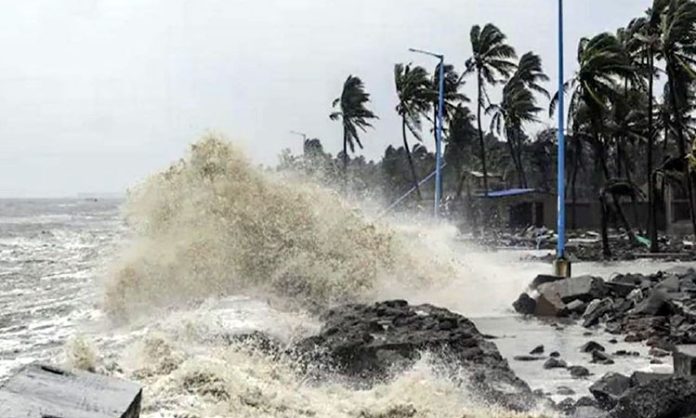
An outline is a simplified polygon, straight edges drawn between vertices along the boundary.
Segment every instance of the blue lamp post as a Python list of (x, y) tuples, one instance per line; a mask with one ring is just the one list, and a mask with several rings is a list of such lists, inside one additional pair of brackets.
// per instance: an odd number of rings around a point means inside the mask
[(558, 0), (558, 104), (557, 108), (558, 114), (558, 129), (557, 186), (557, 231), (558, 235), (557, 239), (556, 258), (554, 262), (554, 272), (557, 276), (570, 277), (571, 272), (570, 263), (567, 258), (565, 252), (566, 237), (565, 232), (566, 223), (565, 208), (565, 127), (564, 113), (565, 111), (564, 100), (564, 51), (563, 0)]
[(408, 51), (428, 55), (439, 59), (439, 83), (438, 106), (438, 112), (436, 124), (436, 153), (435, 186), (434, 214), (435, 218), (439, 218), (439, 209), (442, 193), (442, 175), (441, 171), (442, 167), (442, 155), (441, 148), (443, 128), (444, 89), (444, 55), (422, 50), (411, 48)]

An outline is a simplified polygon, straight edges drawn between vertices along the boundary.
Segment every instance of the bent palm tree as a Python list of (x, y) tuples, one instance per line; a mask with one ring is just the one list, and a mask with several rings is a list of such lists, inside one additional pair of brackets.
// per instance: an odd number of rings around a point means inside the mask
[[(690, 85), (696, 77), (696, 73), (693, 67), (696, 63), (696, 4), (691, 0), (670, 0), (662, 15), (660, 30), (660, 49), (659, 54), (664, 61), (667, 74), (672, 108), (674, 112), (678, 151), (681, 158), (686, 158), (686, 145), (684, 117), (684, 112), (688, 106), (688, 97)], [(694, 200), (692, 183), (687, 164), (684, 173), (693, 232), (696, 237), (696, 211), (694, 205)]]
[(492, 85), (502, 82), (501, 78), (505, 79), (510, 77), (516, 66), (511, 60), (516, 58), (515, 49), (506, 43), (506, 36), (494, 25), (489, 23), (482, 28), (478, 25), (473, 26), (470, 33), (470, 41), (472, 46), (473, 54), (466, 62), (466, 74), (475, 73), (477, 78), (478, 97), (477, 102), (477, 119), (479, 134), (480, 153), (484, 183), (484, 194), (488, 195), (488, 176), (486, 162), (486, 154), (483, 130), (481, 124), (481, 113), (484, 106), (485, 87), (487, 83)]
[(362, 150), (363, 146), (360, 140), (358, 130), (366, 132), (367, 128), (372, 126), (369, 121), (371, 119), (378, 119), (376, 115), (366, 107), (370, 100), (370, 95), (365, 92), (364, 84), (360, 78), (352, 75), (349, 75), (344, 84), (341, 96), (333, 101), (332, 107), (340, 109), (330, 114), (330, 120), (336, 120), (341, 119), (343, 128), (343, 151), (344, 179), (347, 180), (348, 150), (349, 147), (351, 152), (355, 152), (355, 144)]
[(493, 113), (491, 124), (491, 130), (498, 132), (504, 131), (509, 151), (518, 175), (518, 183), (520, 187), (527, 187), (527, 181), (522, 160), (523, 139), (524, 135), (523, 124), (530, 122), (538, 122), (537, 115), (542, 109), (536, 105), (536, 99), (533, 92), (538, 92), (549, 98), (549, 92), (541, 86), (540, 82), (547, 81), (548, 77), (543, 72), (540, 57), (530, 52), (522, 56), (515, 72), (503, 89), (502, 103), (496, 105), (492, 105), (487, 109), (487, 113)]
[[(563, 94), (570, 89), (569, 118), (576, 116), (578, 107), (585, 106), (593, 138), (592, 143), (595, 150), (596, 160), (600, 167), (605, 183), (611, 179), (607, 161), (607, 142), (604, 115), (617, 96), (618, 87), (615, 79), (624, 79), (636, 76), (634, 69), (630, 64), (616, 36), (610, 33), (602, 33), (590, 39), (584, 38), (580, 40), (577, 57), (579, 65), (579, 69), (571, 80), (565, 83), (563, 92), (557, 92), (551, 102), (550, 114), (554, 114), (559, 94)], [(629, 225), (618, 202), (618, 198), (613, 196), (614, 205), (617, 213), (632, 242), (635, 241)]]
[(401, 118), (402, 122), (402, 132), (403, 142), (411, 172), (413, 185), (415, 189), (419, 200), (422, 198), (420, 191), (418, 177), (416, 173), (407, 137), (407, 129), (420, 142), (422, 142), (421, 131), (421, 116), (428, 111), (431, 105), (430, 98), (431, 94), (430, 87), (430, 83), (427, 71), (423, 67), (417, 66), (412, 68), (410, 65), (396, 64), (394, 68), (394, 73), (395, 85), (399, 101), (396, 107), (397, 112)]

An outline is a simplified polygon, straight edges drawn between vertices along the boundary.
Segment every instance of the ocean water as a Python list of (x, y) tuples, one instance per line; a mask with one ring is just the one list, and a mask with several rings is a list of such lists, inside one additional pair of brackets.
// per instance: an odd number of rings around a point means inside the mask
[[(646, 348), (635, 344), (607, 344), (610, 337), (596, 330), (589, 336), (577, 325), (563, 325), (561, 329), (515, 316), (509, 305), (536, 274), (550, 270), (550, 265), (521, 261), (519, 251), (489, 252), (461, 242), (454, 227), (411, 216), (375, 220), (368, 211), (303, 178), (257, 170), (231, 145), (214, 137), (198, 142), (184, 159), (137, 185), (127, 200), (0, 200), (0, 382), (24, 364), (39, 360), (92, 370), (141, 382), (144, 386), (144, 417), (508, 417), (523, 416), (489, 407), (431, 366), (427, 353), (413, 368), (371, 389), (356, 389), (341, 382), (308, 380), (292, 360), (268, 356), (250, 346), (232, 342), (232, 335), (258, 329), (286, 344), (315, 332), (320, 325), (316, 315), (331, 304), (398, 298), (443, 306), (472, 318), (483, 333), (492, 334), (502, 354), (509, 359), (544, 343), (548, 352), (558, 350), (569, 363), (586, 365), (595, 376), (582, 380), (571, 379), (565, 370), (544, 371), (540, 362), (509, 362), (514, 370), (533, 387), (555, 395), (558, 386), (570, 386), (581, 397), (594, 379), (609, 371), (628, 373), (634, 370), (669, 371), (669, 365), (650, 365)], [(619, 358), (614, 366), (589, 365), (589, 357), (578, 350), (591, 337), (613, 350), (624, 349), (642, 352), (638, 358)], [(574, 265), (575, 272), (607, 275), (619, 271), (651, 272), (669, 265), (646, 262), (606, 264), (586, 263)], [(541, 410), (531, 416), (549, 416), (550, 412)]]

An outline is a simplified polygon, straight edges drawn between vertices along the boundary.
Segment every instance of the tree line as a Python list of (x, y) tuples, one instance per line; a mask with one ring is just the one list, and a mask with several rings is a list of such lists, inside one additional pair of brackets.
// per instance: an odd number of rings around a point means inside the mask
[[(494, 172), (503, 177), (507, 185), (553, 191), (556, 133), (553, 127), (543, 127), (542, 117), (555, 114), (559, 93), (567, 97), (567, 145), (566, 165), (569, 196), (574, 208), (578, 199), (600, 199), (603, 218), (611, 210), (621, 226), (632, 236), (632, 231), (620, 204), (621, 197), (648, 200), (649, 214), (646, 224), (634, 226), (648, 233), (653, 251), (657, 251), (657, 217), (667, 184), (673, 187), (687, 199), (692, 229), (696, 236), (696, 216), (693, 186), (696, 159), (693, 152), (696, 67), (696, 2), (692, 0), (653, 0), (643, 15), (630, 19), (625, 27), (581, 39), (577, 48), (577, 70), (564, 84), (563, 92), (549, 92), (543, 87), (548, 78), (544, 72), (541, 57), (532, 51), (519, 55), (502, 31), (492, 23), (472, 27), (469, 41), (472, 52), (461, 71), (445, 63), (444, 137), (445, 189), (449, 195), (460, 196), (464, 177), (473, 170), (482, 172), (483, 193), (488, 193), (490, 173)], [(415, 202), (422, 198), (420, 179), (434, 169), (434, 157), (424, 147), (427, 134), (435, 135), (438, 106), (439, 67), (431, 73), (424, 67), (399, 63), (394, 66), (394, 85), (398, 98), (395, 110), (401, 120), (402, 147), (388, 147), (379, 162), (366, 162), (363, 157), (350, 158), (363, 146), (361, 136), (378, 116), (370, 108), (370, 97), (362, 80), (352, 74), (346, 79), (340, 96), (334, 100), (330, 118), (341, 123), (344, 146), (335, 159), (325, 152), (317, 139), (305, 140), (305, 156), (316, 163), (318, 158), (337, 175), (356, 180), (366, 189), (378, 187), (390, 197), (413, 187)], [(476, 96), (473, 101), (460, 91), (466, 82), (476, 83)], [(298, 160), (285, 153), (284, 163), (297, 165)], [(490, 99), (494, 88), (500, 100)], [(484, 116), (490, 122), (484, 127)]]

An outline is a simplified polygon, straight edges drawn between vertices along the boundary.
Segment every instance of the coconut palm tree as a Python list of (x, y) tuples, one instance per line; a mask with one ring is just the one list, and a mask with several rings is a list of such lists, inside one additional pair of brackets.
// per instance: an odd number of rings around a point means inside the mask
[[(630, 64), (616, 36), (610, 33), (602, 33), (590, 39), (584, 38), (580, 40), (577, 57), (579, 68), (573, 78), (564, 84), (564, 92), (570, 89), (569, 118), (576, 116), (579, 106), (585, 106), (592, 136), (592, 143), (596, 156), (596, 161), (603, 175), (605, 183), (611, 179), (607, 161), (607, 150), (608, 142), (606, 128), (605, 114), (619, 95), (619, 87), (615, 80), (635, 77), (635, 69)], [(633, 234), (620, 206), (617, 197), (613, 196), (613, 201), (618, 216), (633, 241)], [(551, 101), (550, 114), (554, 114), (559, 92)]]
[(515, 72), (504, 86), (501, 103), (488, 106), (487, 113), (493, 114), (491, 122), (491, 130), (499, 133), (504, 132), (509, 151), (517, 172), (519, 187), (527, 187), (527, 181), (523, 166), (522, 155), (524, 131), (523, 124), (531, 122), (539, 122), (537, 115), (542, 109), (536, 105), (536, 99), (534, 92), (540, 93), (548, 98), (550, 93), (539, 83), (549, 79), (542, 71), (541, 58), (530, 51), (522, 56)]
[[(450, 121), (454, 113), (460, 104), (470, 102), (469, 98), (459, 91), (461, 87), (464, 83), (460, 76), (455, 70), (453, 65), (445, 64), (444, 69), (444, 101), (443, 118), (445, 122)], [(440, 67), (438, 63), (431, 78), (432, 81), (430, 91), (432, 106), (432, 115), (433, 133), (435, 138), (437, 127), (437, 119), (439, 104), (439, 81)]]
[[(696, 63), (696, 3), (691, 0), (669, 0), (662, 14), (660, 25), (660, 46), (659, 57), (664, 59), (670, 93), (671, 104), (674, 114), (678, 151), (681, 158), (686, 158), (686, 148), (685, 127), (683, 111), (688, 107), (688, 94), (696, 74), (693, 67)], [(696, 237), (696, 215), (694, 204), (692, 181), (687, 164), (684, 173), (686, 181), (687, 194), (693, 231)]]
[(348, 149), (349, 147), (351, 152), (355, 152), (355, 144), (361, 149), (363, 148), (359, 135), (359, 131), (366, 132), (367, 128), (373, 127), (369, 121), (378, 117), (366, 107), (370, 100), (370, 96), (365, 90), (364, 84), (360, 78), (350, 74), (344, 83), (341, 96), (335, 99), (332, 104), (332, 107), (337, 110), (330, 114), (330, 120), (341, 120), (343, 128), (343, 154), (344, 178), (347, 182)]
[(486, 96), (486, 84), (494, 85), (510, 77), (516, 66), (512, 59), (516, 59), (516, 54), (514, 48), (506, 43), (507, 37), (494, 25), (489, 23), (482, 28), (478, 25), (473, 26), (470, 33), (470, 38), (473, 54), (466, 62), (466, 74), (476, 74), (478, 95), (477, 100), (477, 119), (481, 160), (484, 184), (484, 194), (488, 194), (488, 176), (486, 162), (486, 152), (481, 117), (482, 110), (486, 107), (484, 100)]
[(414, 167), (413, 160), (408, 142), (407, 134), (407, 130), (415, 137), (417, 141), (422, 142), (421, 129), (421, 118), (431, 108), (431, 84), (428, 73), (423, 67), (400, 64), (396, 64), (394, 68), (394, 73), (395, 85), (399, 101), (396, 107), (397, 112), (401, 118), (402, 122), (402, 136), (403, 142), (411, 172), (413, 185), (416, 191), (419, 200), (422, 198), (418, 184), (418, 177)]
[(656, 74), (655, 60), (660, 48), (661, 35), (660, 30), (661, 17), (669, 0), (654, 0), (652, 6), (646, 12), (645, 16), (635, 20), (629, 26), (634, 28), (633, 38), (637, 41), (639, 54), (645, 62), (647, 68), (645, 74), (648, 82), (647, 91), (648, 96), (647, 111), (647, 119), (648, 127), (647, 131), (646, 152), (647, 163), (646, 168), (648, 179), (648, 204), (649, 208), (648, 223), (648, 233), (651, 244), (650, 248), (651, 252), (659, 251), (657, 232), (657, 218), (655, 196), (655, 177), (653, 171), (653, 162), (654, 142), (657, 135), (654, 126), (654, 81)]

